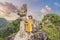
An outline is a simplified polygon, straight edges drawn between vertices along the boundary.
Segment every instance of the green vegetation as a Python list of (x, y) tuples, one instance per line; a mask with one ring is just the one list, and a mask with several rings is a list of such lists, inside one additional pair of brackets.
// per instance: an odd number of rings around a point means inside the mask
[[(40, 27), (42, 27), (42, 29), (46, 32), (48, 36), (48, 40), (60, 40), (60, 30), (57, 28), (60, 27), (60, 16), (59, 16), (55, 14), (47, 14), (47, 16), (46, 14), (42, 20), (42, 22), (40, 22)], [(20, 23), (20, 19), (18, 17), (18, 19), (8, 24), (4, 27), (0, 28), (0, 40), (2, 40), (6, 37), (14, 33), (17, 33), (19, 30)], [(48, 20), (48, 21), (47, 22), (47, 20)]]
[(0, 40), (5, 40), (2, 38), (0, 38)]
[[(43, 18), (41, 23), (40, 24), (40, 25), (45, 32), (46, 32), (48, 36), (48, 40), (60, 40), (60, 30), (57, 29), (60, 24), (60, 16), (59, 16), (55, 14), (48, 14), (43, 17), (45, 18)], [(48, 20), (48, 21), (47, 22), (47, 20)]]
[(59, 16), (56, 14), (49, 14), (45, 15), (42, 21), (44, 22), (44, 21), (48, 19), (50, 22), (56, 26), (60, 25), (60, 16)]
[(20, 24), (20, 20), (18, 19), (14, 21), (13, 22), (8, 24), (7, 26), (6, 24), (6, 27), (0, 29), (2, 31), (3, 31), (1, 35), (0, 36), (2, 38), (4, 38), (14, 33), (17, 33), (19, 29)]

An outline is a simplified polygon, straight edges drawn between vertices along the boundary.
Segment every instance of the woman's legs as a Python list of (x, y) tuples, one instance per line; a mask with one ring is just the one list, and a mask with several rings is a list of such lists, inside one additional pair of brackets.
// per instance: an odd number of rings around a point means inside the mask
[(31, 38), (31, 32), (28, 32), (28, 37), (29, 35), (28, 39), (30, 40)]

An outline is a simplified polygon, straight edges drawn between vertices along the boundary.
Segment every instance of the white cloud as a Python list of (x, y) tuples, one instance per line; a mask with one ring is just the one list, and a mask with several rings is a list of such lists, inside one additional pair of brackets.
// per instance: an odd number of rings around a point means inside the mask
[(51, 8), (47, 5), (44, 7), (49, 11), (51, 11)]
[(16, 20), (19, 16), (18, 17), (17, 13), (10, 13), (12, 14), (2, 17), (5, 18), (7, 20)]
[(19, 17), (16, 13), (12, 13), (8, 15), (9, 14), (3, 14), (1, 11), (0, 13), (0, 18), (5, 18), (7, 20), (15, 20)]
[[(4, 18), (8, 20), (15, 20), (18, 16), (15, 14), (17, 13), (13, 14), (15, 13), (11, 13), (11, 15), (9, 14), (8, 16), (8, 13), (5, 13), (8, 11), (6, 6), (4, 6), (0, 5), (0, 18)], [(14, 4), (15, 6), (19, 7), (23, 4), (26, 3), (26, 0), (0, 0), (0, 4), (3, 3), (7, 2), (10, 3)], [(2, 11), (1, 12), (1, 10), (2, 10)], [(6, 12), (6, 10), (7, 10), (7, 11)]]
[[(9, 10), (8, 7), (7, 7), (8, 5), (5, 5), (3, 3), (0, 3), (0, 18), (4, 18), (8, 20), (15, 20), (17, 18), (17, 16), (14, 16), (15, 14), (11, 13), (12, 12), (12, 9), (11, 9), (12, 7), (11, 8), (9, 7)], [(9, 14), (11, 13), (12, 15)], [(13, 16), (12, 16), (13, 15)]]
[(18, 7), (19, 7), (28, 1), (26, 0), (7, 0), (6, 2), (12, 3)]
[(45, 7), (40, 10), (41, 13), (46, 14), (50, 12), (51, 12), (52, 9), (47, 5), (45, 5)]
[(60, 4), (57, 2), (54, 3), (54, 4), (59, 7), (60, 7)]
[(46, 9), (43, 8), (39, 11), (44, 14), (48, 13)]

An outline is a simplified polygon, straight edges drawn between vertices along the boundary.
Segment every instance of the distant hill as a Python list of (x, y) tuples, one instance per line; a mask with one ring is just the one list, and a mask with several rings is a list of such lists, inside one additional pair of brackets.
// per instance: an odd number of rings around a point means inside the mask
[(40, 24), (40, 25), (45, 32), (46, 32), (48, 36), (48, 40), (60, 40), (60, 34), (59, 36), (60, 32), (60, 16), (56, 14), (48, 14), (43, 17), (45, 18), (43, 18), (41, 23)]
[[(4, 38), (14, 33), (17, 33), (19, 31), (20, 23), (20, 19), (19, 18), (7, 24), (6, 19), (4, 25), (6, 22), (7, 25), (0, 28), (0, 37)], [(3, 31), (3, 32), (2, 33), (2, 31)]]
[(0, 28), (3, 27), (9, 23), (6, 19), (2, 18), (0, 18)]

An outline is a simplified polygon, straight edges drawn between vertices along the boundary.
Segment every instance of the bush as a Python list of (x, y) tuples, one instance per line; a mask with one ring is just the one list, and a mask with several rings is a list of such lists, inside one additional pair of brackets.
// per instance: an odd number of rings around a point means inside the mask
[(59, 36), (59, 32), (54, 25), (50, 25), (48, 24), (44, 26), (43, 27), (42, 29), (47, 33), (48, 37), (49, 40), (60, 40)]
[(2, 38), (0, 38), (0, 40), (5, 40)]

